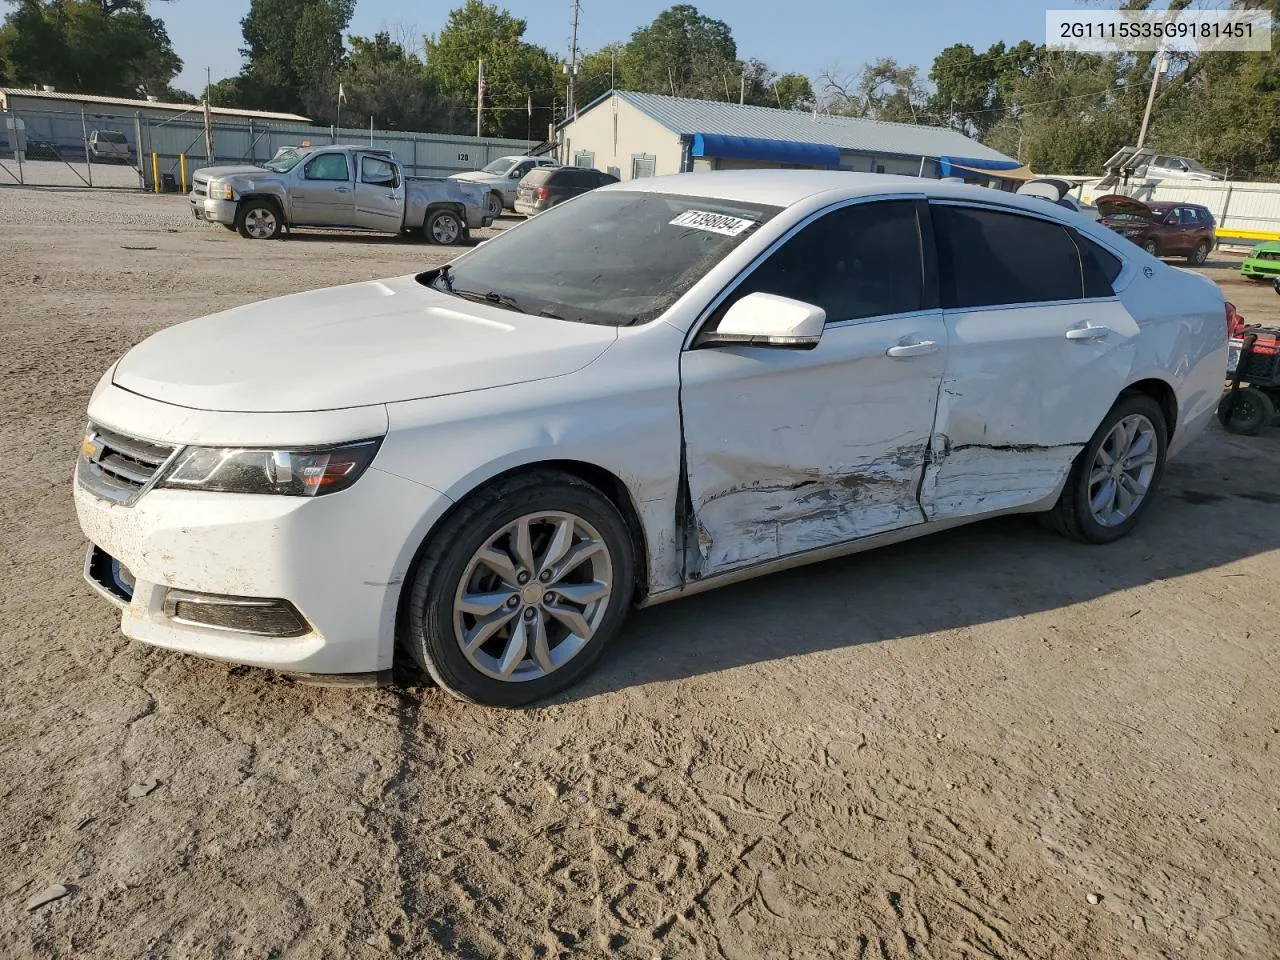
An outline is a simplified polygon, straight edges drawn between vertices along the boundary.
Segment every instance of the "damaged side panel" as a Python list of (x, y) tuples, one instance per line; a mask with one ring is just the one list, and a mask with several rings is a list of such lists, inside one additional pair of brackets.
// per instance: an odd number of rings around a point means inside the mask
[[(935, 311), (873, 321), (829, 326), (815, 350), (802, 351), (749, 347), (727, 347), (687, 351), (682, 358), (682, 405), (689, 501), (692, 512), (685, 559), (687, 576), (698, 578), (923, 522), (917, 496), (932, 427), (945, 354), (941, 314)], [(898, 343), (929, 340), (938, 345), (936, 352), (903, 361), (886, 357), (886, 350)]]
[[(949, 350), (946, 374), (939, 390), (933, 454), (921, 488), (920, 502), (929, 520), (949, 519), (1038, 505), (1059, 490), (1072, 465), (1124, 387), (1133, 362), (1138, 325), (1117, 299), (1055, 304), (1035, 304), (947, 312), (946, 321)], [(1067, 332), (1082, 326), (1101, 328), (1102, 334), (1092, 339), (1067, 338)]]

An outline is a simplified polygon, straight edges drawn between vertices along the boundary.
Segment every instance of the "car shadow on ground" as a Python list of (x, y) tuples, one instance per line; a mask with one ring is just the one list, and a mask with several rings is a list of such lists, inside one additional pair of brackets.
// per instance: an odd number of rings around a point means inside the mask
[[(846, 558), (788, 571), (636, 612), (595, 673), (549, 702), (564, 703), (630, 687), (682, 679), (781, 658), (997, 622), (1068, 607), (1135, 587), (1217, 567), (1280, 548), (1280, 429), (1252, 438), (1227, 437), (1214, 423), (1209, 432), (1167, 470), (1161, 490), (1133, 535), (1108, 546), (1090, 546), (1063, 540), (1026, 517), (1003, 517)], [(1238, 517), (1240, 501), (1247, 503), (1253, 521), (1244, 529), (1227, 524), (1226, 516)], [(1127, 630), (1123, 620), (1113, 630)]]

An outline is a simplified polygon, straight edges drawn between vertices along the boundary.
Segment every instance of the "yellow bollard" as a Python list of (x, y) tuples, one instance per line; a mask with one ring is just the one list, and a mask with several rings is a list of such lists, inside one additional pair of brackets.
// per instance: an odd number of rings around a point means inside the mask
[(186, 158), (185, 154), (180, 154), (180, 175), (181, 191), (183, 194), (187, 194), (187, 173)]
[(152, 156), (153, 188), (153, 192), (157, 194), (161, 192), (161, 185), (158, 161), (158, 153), (153, 151)]

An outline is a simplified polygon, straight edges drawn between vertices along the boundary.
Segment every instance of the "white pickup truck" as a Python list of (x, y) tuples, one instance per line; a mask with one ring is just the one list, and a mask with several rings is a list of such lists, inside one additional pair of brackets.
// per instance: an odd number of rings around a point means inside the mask
[(392, 152), (358, 146), (283, 147), (268, 163), (200, 168), (193, 173), (190, 203), (195, 217), (219, 223), (249, 239), (275, 239), (285, 230), (305, 227), (399, 233), (421, 232), (430, 243), (459, 244), (468, 239), (470, 230), (490, 226), (493, 218), (486, 208), (487, 187), (447, 178), (407, 177)]

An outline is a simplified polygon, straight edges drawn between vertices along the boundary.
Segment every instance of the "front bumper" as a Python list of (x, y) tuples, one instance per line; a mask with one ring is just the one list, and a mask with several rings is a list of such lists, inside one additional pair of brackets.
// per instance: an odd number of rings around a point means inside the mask
[[(352, 674), (390, 669), (394, 655), (395, 617), (401, 588), (423, 533), (448, 505), (447, 498), (428, 487), (380, 471), (374, 466), (347, 491), (315, 498), (215, 493), (158, 489), (148, 491), (131, 507), (100, 500), (76, 483), (74, 498), (80, 526), (92, 544), (127, 568), (132, 577), (132, 598), (107, 590), (86, 570), (87, 580), (122, 609), (121, 632), (136, 640), (182, 652), (261, 667), (316, 674)], [(170, 590), (239, 598), (267, 598), (289, 601), (305, 621), (305, 633), (277, 638), (183, 622), (165, 607)]]
[(237, 202), (209, 197), (202, 197), (192, 193), (188, 197), (193, 212), (196, 218), (231, 226), (235, 225)]
[(1247, 259), (1242, 264), (1241, 272), (1243, 276), (1268, 278), (1280, 276), (1280, 260), (1269, 260)]

